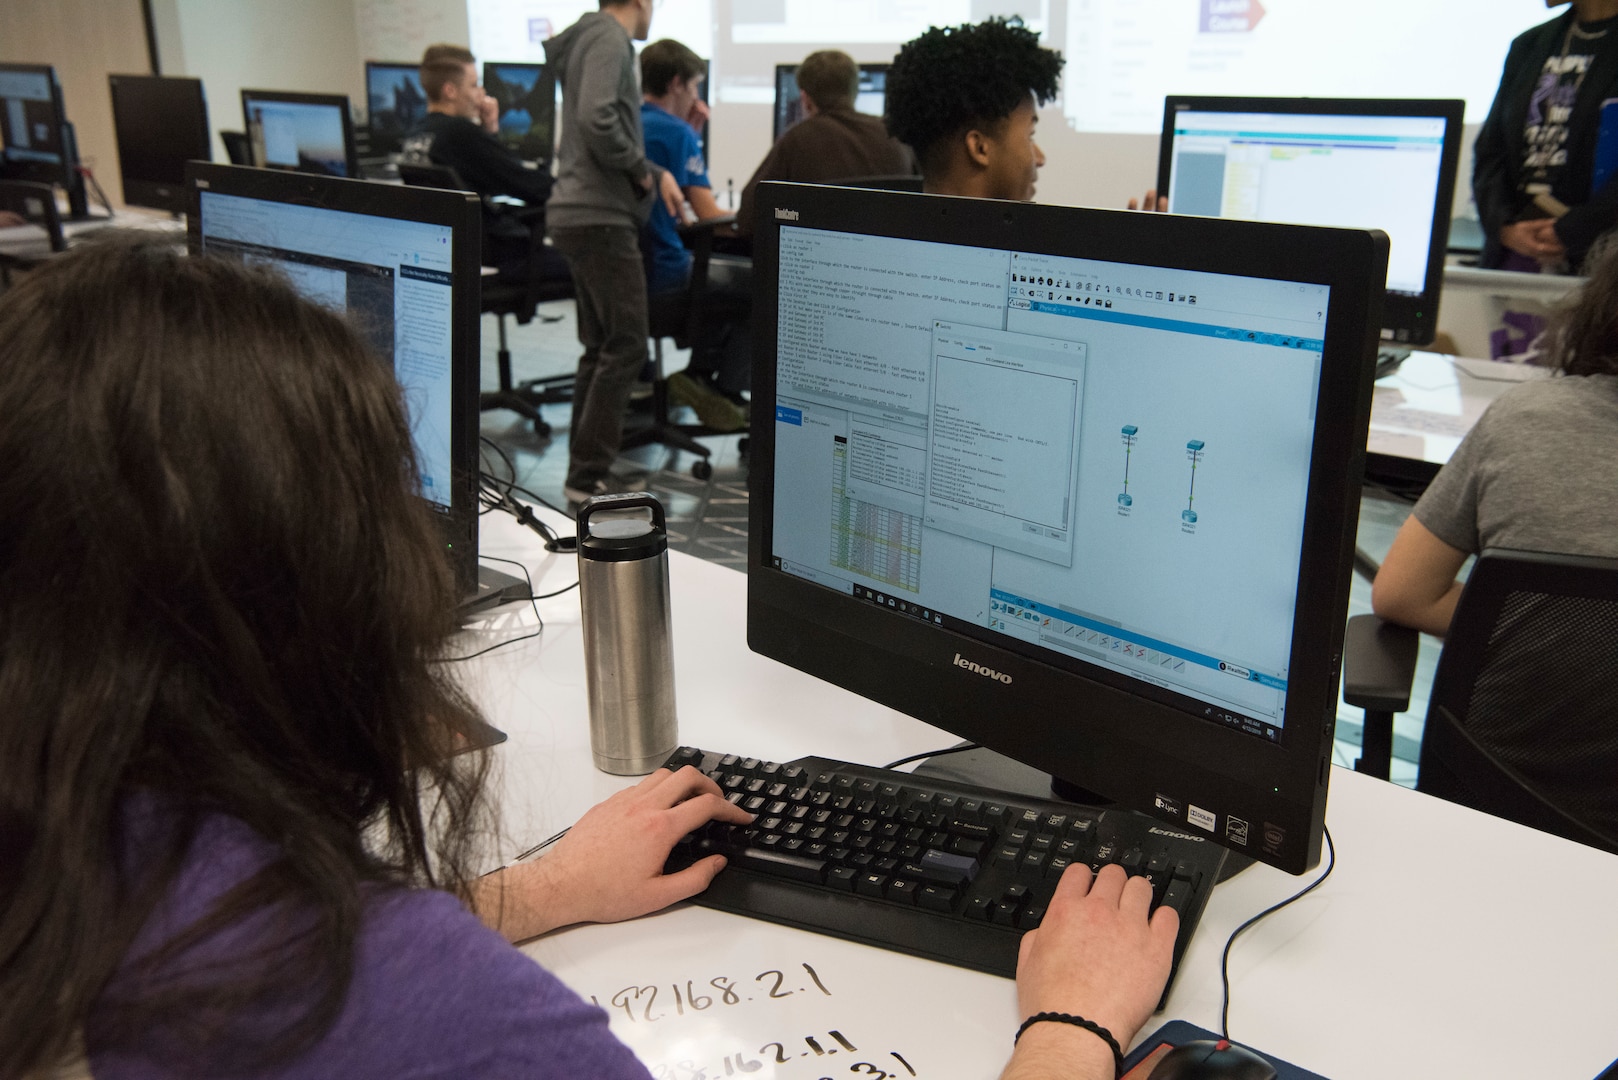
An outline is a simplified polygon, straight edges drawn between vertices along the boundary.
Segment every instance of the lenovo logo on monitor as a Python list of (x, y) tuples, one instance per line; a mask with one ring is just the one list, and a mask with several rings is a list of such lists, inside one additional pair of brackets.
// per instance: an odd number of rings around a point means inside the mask
[(994, 679), (1004, 684), (1010, 685), (1013, 681), (1011, 676), (967, 660), (957, 653), (954, 657), (953, 664), (958, 667), (971, 671), (982, 676)]

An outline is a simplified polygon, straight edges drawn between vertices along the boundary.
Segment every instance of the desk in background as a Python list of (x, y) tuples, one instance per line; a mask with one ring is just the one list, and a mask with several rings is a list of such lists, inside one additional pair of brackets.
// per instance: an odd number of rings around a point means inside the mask
[[(1405, 1077), (1594, 1077), (1618, 1055), (1618, 929), (1609, 915), (1618, 887), (1618, 858), (1340, 769), (1333, 770), (1328, 822), (1338, 847), (1338, 868), (1319, 890), (1243, 935), (1231, 957), (1233, 1036), (1336, 1080)], [(625, 924), (575, 927), (528, 944), (524, 951), (611, 1012), (613, 1028), (663, 1078), (747, 1076), (788, 1080), (877, 1076), (852, 1069), (860, 1061), (909, 1080), (898, 1053), (921, 1080), (974, 1080), (998, 1075), (1018, 1020), (1013, 983), (1007, 980), (688, 905)], [(682, 743), (782, 760), (815, 753), (875, 764), (954, 743), (953, 736), (750, 653), (745, 646), (745, 576), (671, 551), (675, 652)], [(591, 804), (633, 781), (596, 772), (590, 765), (577, 595), (541, 602), (545, 634), (466, 663), (465, 676), (490, 720), (511, 735), (495, 752), (506, 833), (490, 867), (572, 822)], [(1220, 996), (1219, 957), (1226, 938), (1242, 921), (1311, 881), (1257, 865), (1215, 890), (1165, 1009), (1146, 1028), (1177, 1018), (1217, 1030)], [(494, 515), (484, 518), (483, 552), (525, 562), (543, 593), (575, 580), (572, 558), (544, 554), (536, 538)], [(533, 627), (527, 605), (499, 610), (487, 632), (470, 635), (469, 651)]]
[(1547, 369), (1520, 364), (1448, 356), (1434, 353), (1412, 352), (1397, 372), (1375, 383), (1368, 439), (1367, 478), (1373, 482), (1420, 493), (1433, 478), (1489, 404), (1514, 385), (1549, 375)]

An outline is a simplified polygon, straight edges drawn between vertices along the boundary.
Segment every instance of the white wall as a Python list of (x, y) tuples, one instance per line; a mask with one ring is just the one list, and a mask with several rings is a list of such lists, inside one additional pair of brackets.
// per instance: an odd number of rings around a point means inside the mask
[[(164, 74), (194, 76), (203, 79), (213, 130), (242, 130), (241, 88), (344, 94), (363, 104), (363, 71), (356, 26), (355, 0), (154, 0), (154, 18), (159, 34), (159, 51)], [(215, 160), (226, 161), (223, 147), (216, 137)]]

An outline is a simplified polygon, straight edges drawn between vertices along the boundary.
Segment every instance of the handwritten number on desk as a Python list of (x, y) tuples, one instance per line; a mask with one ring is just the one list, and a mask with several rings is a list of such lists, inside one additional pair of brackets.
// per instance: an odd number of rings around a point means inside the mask
[[(805, 1036), (803, 1042), (809, 1049), (793, 1054), (783, 1042), (768, 1042), (758, 1051), (764, 1058), (763, 1062), (744, 1053), (734, 1053), (726, 1056), (717, 1068), (709, 1069), (685, 1059), (676, 1065), (660, 1064), (652, 1068), (653, 1080), (717, 1080), (721, 1067), (725, 1077), (758, 1072), (767, 1061), (779, 1065), (791, 1065), (803, 1059), (826, 1059), (842, 1051), (857, 1052), (857, 1048), (840, 1031), (832, 1030), (824, 1037)], [(888, 1055), (904, 1069), (903, 1073), (866, 1061), (858, 1061), (848, 1067), (847, 1073), (861, 1080), (903, 1080), (907, 1077), (917, 1077), (918, 1073), (902, 1055), (891, 1050)], [(822, 1076), (819, 1080), (838, 1080), (834, 1077)], [(834, 1040), (839, 1046), (829, 1046)], [(822, 1062), (820, 1069), (830, 1062)]]
[[(700, 1011), (705, 1010), (720, 1002), (726, 1005), (736, 1005), (753, 997), (743, 997), (734, 980), (726, 976), (717, 976), (708, 980), (708, 986), (715, 990), (718, 997), (696, 990), (694, 979), (688, 980), (682, 990), (677, 982), (668, 985), (674, 1000), (674, 1011), (669, 1011), (666, 1004), (653, 1012), (661, 987), (654, 985), (628, 986), (612, 995), (609, 1002), (612, 1007), (622, 1009), (629, 1021), (651, 1023), (671, 1015), (685, 1015), (688, 1008)], [(794, 989), (786, 985), (787, 976), (783, 970), (771, 969), (755, 975), (752, 980), (768, 993), (760, 1000), (783, 999), (808, 988), (804, 985)], [(802, 967), (810, 983), (825, 996), (833, 995), (811, 964), (803, 963)], [(599, 999), (592, 994), (590, 999), (599, 1006)]]

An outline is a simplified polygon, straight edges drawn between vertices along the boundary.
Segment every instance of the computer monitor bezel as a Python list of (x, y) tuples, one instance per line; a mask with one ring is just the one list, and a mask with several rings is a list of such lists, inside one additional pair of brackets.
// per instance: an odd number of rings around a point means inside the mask
[[(775, 65), (774, 86), (773, 133), (772, 142), (779, 140), (783, 134), (802, 119), (789, 123), (785, 122), (787, 113), (792, 106), (791, 102), (783, 100), (782, 89), (783, 83), (782, 74), (791, 74), (796, 87), (795, 73), (801, 64), (794, 64), (779, 64)], [(880, 63), (861, 63), (857, 65), (861, 75), (874, 72), (888, 73), (892, 66), (890, 62)]]
[[(371, 101), (372, 77), (374, 70), (395, 70), (408, 71), (415, 77), (418, 87), (420, 82), (420, 61), (391, 61), (365, 60), (365, 80), (366, 130), (369, 150), (372, 154), (385, 155), (397, 153), (401, 150), (402, 137), (410, 133), (406, 129), (395, 136), (379, 132), (376, 126), (376, 116)], [(387, 146), (381, 144), (392, 139)], [(423, 99), (425, 108), (425, 93), (423, 89)]]
[(512, 140), (497, 131), (496, 138), (521, 158), (548, 164), (553, 160), (558, 129), (558, 115), (556, 107), (557, 85), (553, 71), (547, 64), (530, 61), (505, 61), (485, 60), (482, 69), (482, 82), (486, 93), (491, 70), (498, 68), (519, 68), (536, 69), (539, 73), (536, 85), (540, 82), (549, 83), (551, 90), (550, 139), (532, 139), (532, 126), (520, 139)]
[[(254, 100), (334, 107), (339, 109), (341, 120), (346, 176), (341, 178), (353, 179), (359, 176), (358, 153), (350, 102), (348, 95), (334, 94), (323, 94), (243, 88), (240, 92), (244, 125), (251, 144), (252, 126), (250, 116), (250, 102)], [(301, 172), (305, 175), (324, 175), (276, 166), (256, 166), (284, 172)]]
[[(751, 444), (747, 638), (754, 650), (1173, 824), (1180, 831), (1227, 843), (1223, 834), (1203, 835), (1161, 805), (1162, 794), (1251, 822), (1254, 842), (1240, 851), (1297, 874), (1319, 862), (1335, 717), (1338, 674), (1372, 391), (1369, 358), (1375, 351), (1388, 239), (1382, 233), (981, 200), (823, 186), (767, 183), (759, 188), (755, 226), (753, 414), (775, 418), (780, 228), (792, 226), (1320, 284), (1330, 287), (1295, 605), (1285, 729), (1276, 743), (1132, 694), (1116, 680), (1084, 677), (982, 634), (957, 633), (784, 572), (774, 561), (776, 437), (773, 422), (754, 425)], [(1005, 718), (1036, 715), (1055, 703), (1066, 711), (1059, 726), (1007, 724)], [(987, 678), (954, 663), (957, 654), (1001, 678)]]
[[(187, 185), (184, 180), (184, 163), (193, 160), (212, 161), (212, 137), (208, 119), (205, 91), (202, 81), (196, 78), (133, 74), (109, 74), (108, 83), (124, 202), (128, 205), (164, 210), (176, 214), (184, 213), (188, 199)], [(179, 119), (194, 122), (184, 134), (194, 137), (191, 146), (194, 151), (179, 160), (179, 179), (173, 180), (136, 176), (130, 170), (128, 148), (136, 136), (130, 127), (131, 118), (120, 107), (120, 86), (169, 87), (176, 95), (165, 103), (170, 104), (182, 97), (190, 115), (181, 115)], [(160, 121), (171, 125), (177, 117), (165, 107)], [(142, 122), (147, 119), (143, 109)]]
[(1167, 196), (1171, 179), (1176, 116), (1184, 112), (1223, 112), (1337, 116), (1435, 117), (1444, 119), (1445, 130), (1423, 288), (1418, 297), (1387, 290), (1383, 307), (1383, 337), (1399, 346), (1416, 347), (1432, 344), (1437, 332), (1438, 315), (1463, 130), (1465, 102), (1459, 99), (1307, 98), (1170, 95), (1165, 98), (1156, 190)]
[(70, 192), (83, 183), (77, 172), (78, 163), (75, 135), (67, 118), (63, 90), (53, 65), (40, 64), (0, 62), (0, 73), (7, 72), (46, 76), (50, 87), (51, 96), (52, 122), (57, 131), (62, 160), (56, 164), (23, 159), (13, 160), (6, 156), (3, 148), (10, 145), (0, 132), (0, 174), (7, 178), (59, 185)]
[[(196, 162), (187, 165), (187, 230), (189, 251), (203, 251), (203, 194), (210, 193), (451, 227), (452, 231), (451, 364), (451, 406), (450, 429), (451, 475), (449, 510), (443, 510), (428, 501), (442, 532), (461, 596), (470, 597), (476, 592), (478, 579), (479, 455), (480, 380), (481, 202), (471, 193), (412, 187), (281, 170)], [(394, 358), (379, 358), (391, 366)]]

